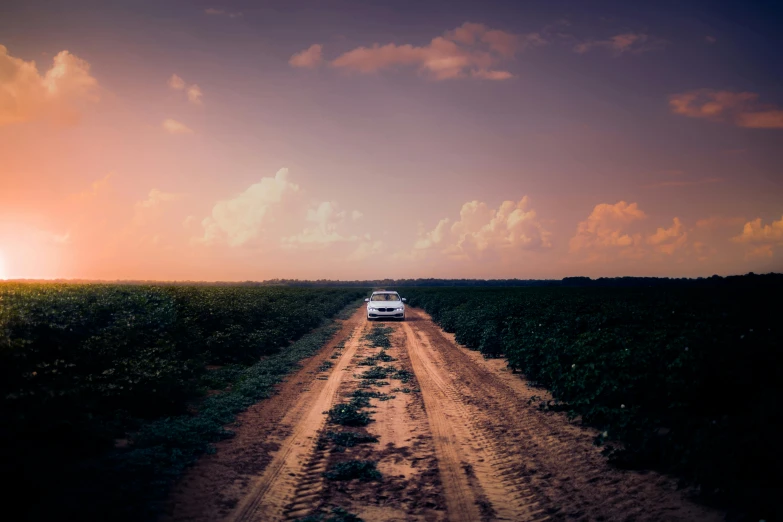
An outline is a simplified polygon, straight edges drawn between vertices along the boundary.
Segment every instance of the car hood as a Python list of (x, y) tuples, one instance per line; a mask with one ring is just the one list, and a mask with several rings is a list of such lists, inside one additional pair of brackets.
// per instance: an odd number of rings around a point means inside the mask
[(375, 308), (379, 307), (384, 308), (402, 307), (403, 305), (402, 301), (371, 301), (367, 303), (371, 307)]

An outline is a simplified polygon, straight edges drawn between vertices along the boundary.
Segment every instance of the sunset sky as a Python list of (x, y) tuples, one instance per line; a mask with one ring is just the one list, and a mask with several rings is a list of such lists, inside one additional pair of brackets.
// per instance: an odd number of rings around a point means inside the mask
[(10, 0), (0, 3), (0, 278), (61, 278), (186, 280), (339, 279), (441, 277), (494, 278), (559, 278), (567, 276), (704, 276), (783, 270), (783, 17), (779, 2), (485, 1), (273, 1), (191, 2), (177, 0), (60, 2)]

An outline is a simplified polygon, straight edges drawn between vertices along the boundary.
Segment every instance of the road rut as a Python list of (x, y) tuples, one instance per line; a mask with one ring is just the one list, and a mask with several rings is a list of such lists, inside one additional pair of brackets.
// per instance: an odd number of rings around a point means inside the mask
[[(529, 388), (522, 377), (509, 372), (502, 360), (488, 360), (460, 346), (421, 310), (409, 309), (406, 323), (366, 323), (361, 308), (342, 328), (334, 340), (279, 387), (277, 396), (258, 404), (241, 417), (235, 438), (219, 443), (216, 454), (202, 458), (177, 486), (164, 519), (175, 521), (283, 521), (343, 508), (369, 522), (404, 521), (674, 520), (701, 521), (724, 520), (723, 514), (694, 503), (668, 478), (655, 473), (620, 470), (610, 467), (592, 440), (596, 433), (567, 420), (564, 414), (538, 411), (528, 400), (545, 392)], [(366, 410), (375, 419), (367, 426), (349, 430), (376, 436), (379, 442), (344, 448), (331, 444), (326, 433), (347, 429), (327, 423), (325, 411), (338, 402), (348, 402), (360, 389), (377, 391)], [(377, 481), (329, 481), (322, 472), (350, 460), (373, 460), (384, 477)], [(387, 378), (373, 381), (361, 378), (370, 357), (376, 357), (381, 351), (363, 336), (376, 327), (388, 327), (387, 362), (375, 363), (388, 369)], [(323, 371), (324, 361), (334, 361), (332, 368)]]

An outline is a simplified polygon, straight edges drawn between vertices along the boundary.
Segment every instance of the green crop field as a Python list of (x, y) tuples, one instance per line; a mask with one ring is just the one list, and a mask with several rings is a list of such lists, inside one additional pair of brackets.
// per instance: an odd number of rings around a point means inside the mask
[(782, 370), (783, 330), (780, 285), (767, 287), (743, 288), (428, 288), (404, 289), (410, 305), (424, 308), (445, 331), (455, 333), (457, 341), (490, 357), (504, 356), (512, 368), (525, 374), (529, 381), (550, 391), (555, 401), (536, 401), (541, 408), (563, 410), (600, 430), (596, 443), (603, 444), (617, 465), (664, 470), (697, 487), (710, 500), (783, 516), (780, 507), (783, 457), (779, 426), (783, 420)]
[(210, 443), (230, 435), (223, 427), (239, 412), (271, 393), (272, 386), (295, 367), (298, 360), (317, 351), (336, 331), (327, 321), (366, 293), (361, 289), (332, 289), (100, 285), (0, 283), (0, 473), (14, 485), (5, 493), (32, 507), (30, 517), (39, 519), (110, 520), (150, 518), (172, 480), (199, 455), (210, 450)]

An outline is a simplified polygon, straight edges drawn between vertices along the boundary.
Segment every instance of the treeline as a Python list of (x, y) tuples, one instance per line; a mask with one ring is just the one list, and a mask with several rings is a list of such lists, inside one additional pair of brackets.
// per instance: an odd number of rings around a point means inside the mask
[(363, 288), (422, 287), (717, 287), (751, 287), (775, 285), (783, 285), (783, 274), (778, 273), (758, 274), (750, 273), (743, 275), (717, 276), (689, 278), (647, 277), (603, 277), (595, 279), (579, 276), (560, 279), (452, 279), (430, 278), (402, 279), (346, 280), (319, 279), (315, 280), (285, 279), (273, 279), (261, 281), (243, 281), (225, 282), (127, 280), (119, 281), (64, 280), (15, 280), (19, 282), (40, 282), (110, 284), (146, 285), (165, 286), (232, 286), (255, 287), (283, 286), (302, 287), (354, 287)]

